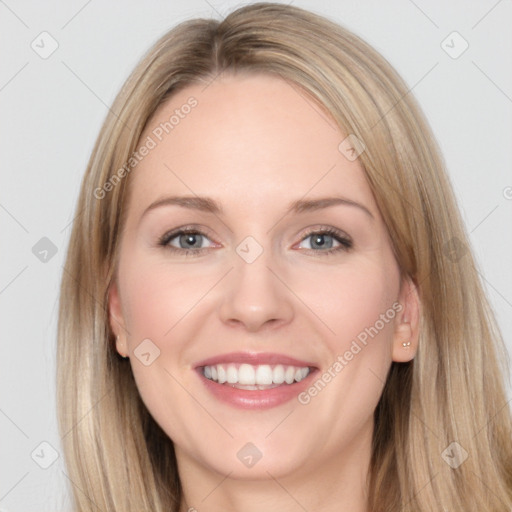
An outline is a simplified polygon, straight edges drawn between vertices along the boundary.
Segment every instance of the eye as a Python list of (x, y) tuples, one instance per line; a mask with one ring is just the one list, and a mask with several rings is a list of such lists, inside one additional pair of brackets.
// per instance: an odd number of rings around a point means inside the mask
[[(159, 240), (157, 244), (173, 252), (184, 255), (200, 255), (210, 248), (215, 244), (204, 246), (203, 243), (210, 240), (207, 234), (200, 229), (192, 226), (188, 226), (165, 233)], [(353, 243), (350, 237), (341, 231), (331, 227), (320, 227), (309, 231), (302, 239), (301, 244), (308, 240), (307, 247), (298, 247), (319, 254), (326, 255), (342, 251), (348, 251), (353, 247)]]
[(159, 239), (158, 244), (167, 248), (173, 252), (177, 252), (182, 254), (189, 255), (193, 254), (196, 255), (201, 254), (211, 246), (204, 247), (202, 243), (206, 240), (209, 240), (206, 234), (197, 228), (189, 227), (185, 228), (182, 228), (165, 234)]
[(317, 228), (308, 232), (302, 240), (305, 241), (309, 240), (308, 247), (301, 247), (317, 253), (330, 254), (340, 251), (349, 251), (353, 246), (353, 242), (346, 234), (336, 229), (329, 227), (324, 228)]

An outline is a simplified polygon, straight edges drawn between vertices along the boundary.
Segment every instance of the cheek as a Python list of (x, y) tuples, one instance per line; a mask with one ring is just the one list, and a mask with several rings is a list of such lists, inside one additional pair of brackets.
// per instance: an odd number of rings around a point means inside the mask
[(363, 342), (375, 339), (382, 342), (373, 344), (379, 352), (390, 347), (389, 341), (393, 332), (393, 322), (396, 312), (392, 307), (398, 293), (399, 276), (397, 267), (392, 263), (384, 265), (361, 260), (357, 265), (335, 267), (319, 272), (306, 280), (302, 279), (302, 286), (297, 295), (307, 298), (307, 306), (318, 315), (330, 333), (326, 338), (330, 340), (331, 351), (337, 353), (349, 349), (352, 341), (357, 340), (361, 346), (365, 346)]
[(200, 275), (195, 274), (187, 269), (170, 269), (168, 265), (157, 263), (149, 265), (145, 261), (138, 264), (135, 258), (120, 278), (124, 284), (123, 290), (124, 307), (123, 312), (130, 337), (130, 341), (133, 349), (135, 343), (140, 343), (140, 337), (158, 340), (164, 339), (177, 323), (184, 318), (201, 296), (210, 286), (208, 277), (204, 272)]
[(373, 264), (363, 261), (358, 265), (345, 268), (340, 267), (326, 275), (318, 274), (312, 279), (305, 282), (299, 294), (308, 298), (308, 305), (329, 329), (324, 337), (327, 353), (322, 362), (322, 372), (298, 400), (323, 424), (329, 425), (332, 430), (350, 437), (349, 432), (357, 432), (370, 420), (380, 397), (392, 359), (392, 343), (399, 285), (398, 268), (390, 261), (390, 265)]
[[(200, 421), (201, 410), (186, 391), (191, 385), (186, 379), (192, 378), (182, 373), (183, 354), (195, 332), (186, 321), (188, 312), (193, 318), (193, 306), (211, 285), (206, 274), (192, 276), (186, 269), (177, 271), (157, 262), (148, 263), (134, 256), (120, 268), (119, 279), (123, 286), (123, 312), (128, 333), (128, 341), (131, 366), (138, 390), (143, 401), (153, 417), (169, 437), (192, 444), (193, 435), (188, 433), (190, 421)], [(139, 358), (141, 342), (146, 343), (144, 352), (149, 352), (149, 364), (145, 365)], [(182, 335), (183, 326), (187, 335)], [(148, 338), (154, 345), (148, 344)]]

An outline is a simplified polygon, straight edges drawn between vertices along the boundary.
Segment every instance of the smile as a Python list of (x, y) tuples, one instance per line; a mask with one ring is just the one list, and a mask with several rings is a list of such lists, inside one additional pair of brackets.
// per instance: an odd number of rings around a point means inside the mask
[(223, 403), (235, 408), (258, 410), (272, 408), (295, 399), (310, 384), (312, 377), (319, 369), (311, 362), (299, 360), (295, 358), (280, 354), (245, 352), (237, 352), (217, 356), (198, 362), (195, 366), (196, 372), (209, 395)]
[(310, 367), (285, 366), (280, 364), (276, 365), (252, 365), (244, 363), (245, 364), (226, 364), (208, 365), (203, 367), (203, 375), (208, 379), (221, 384), (230, 385), (239, 389), (260, 390), (273, 388), (284, 383), (290, 385), (295, 382), (299, 382), (306, 378), (310, 372)]

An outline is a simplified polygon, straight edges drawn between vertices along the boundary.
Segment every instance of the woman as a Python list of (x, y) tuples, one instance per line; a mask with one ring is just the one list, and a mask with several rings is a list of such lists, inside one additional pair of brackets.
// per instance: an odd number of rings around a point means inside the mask
[(255, 4), (238, 9), (222, 21), (192, 20), (174, 28), (154, 45), (126, 82), (101, 130), (84, 178), (61, 290), (58, 355), (59, 420), (77, 510), (320, 510), (387, 511), (510, 510), (512, 503), (511, 421), (504, 391), (505, 353), (500, 334), (480, 284), (462, 222), (435, 141), (406, 85), (379, 54), (353, 34), (325, 19), (298, 8), (276, 4)]

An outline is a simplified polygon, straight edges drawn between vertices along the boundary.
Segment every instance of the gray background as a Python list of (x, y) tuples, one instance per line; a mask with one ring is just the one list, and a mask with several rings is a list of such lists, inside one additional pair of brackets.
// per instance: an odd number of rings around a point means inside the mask
[[(0, 512), (69, 510), (68, 484), (61, 456), (59, 441), (55, 417), (55, 346), (58, 290), (64, 257), (80, 183), (92, 146), (112, 100), (134, 65), (154, 41), (175, 24), (192, 17), (222, 17), (240, 2), (207, 0), (165, 1), (72, 1), (48, 2), (0, 0), (0, 37), (3, 50), (0, 72), (1, 165), (0, 218), (4, 239), (0, 271), (0, 300), (2, 315), (0, 429), (1, 435)], [(386, 2), (345, 0), (297, 1), (292, 4), (323, 14), (355, 31), (385, 56), (405, 79), (419, 100), (440, 143), (480, 269), (480, 273), (512, 354), (512, 125), (512, 41), (509, 35), (512, 7), (511, 0), (454, 1), (396, 0)], [(39, 35), (46, 30), (59, 46), (47, 59), (36, 53), (51, 50), (51, 38)], [(456, 30), (469, 45), (465, 52), (453, 59), (463, 48), (464, 40), (450, 34)], [(48, 237), (57, 253), (43, 252), (49, 248)]]

